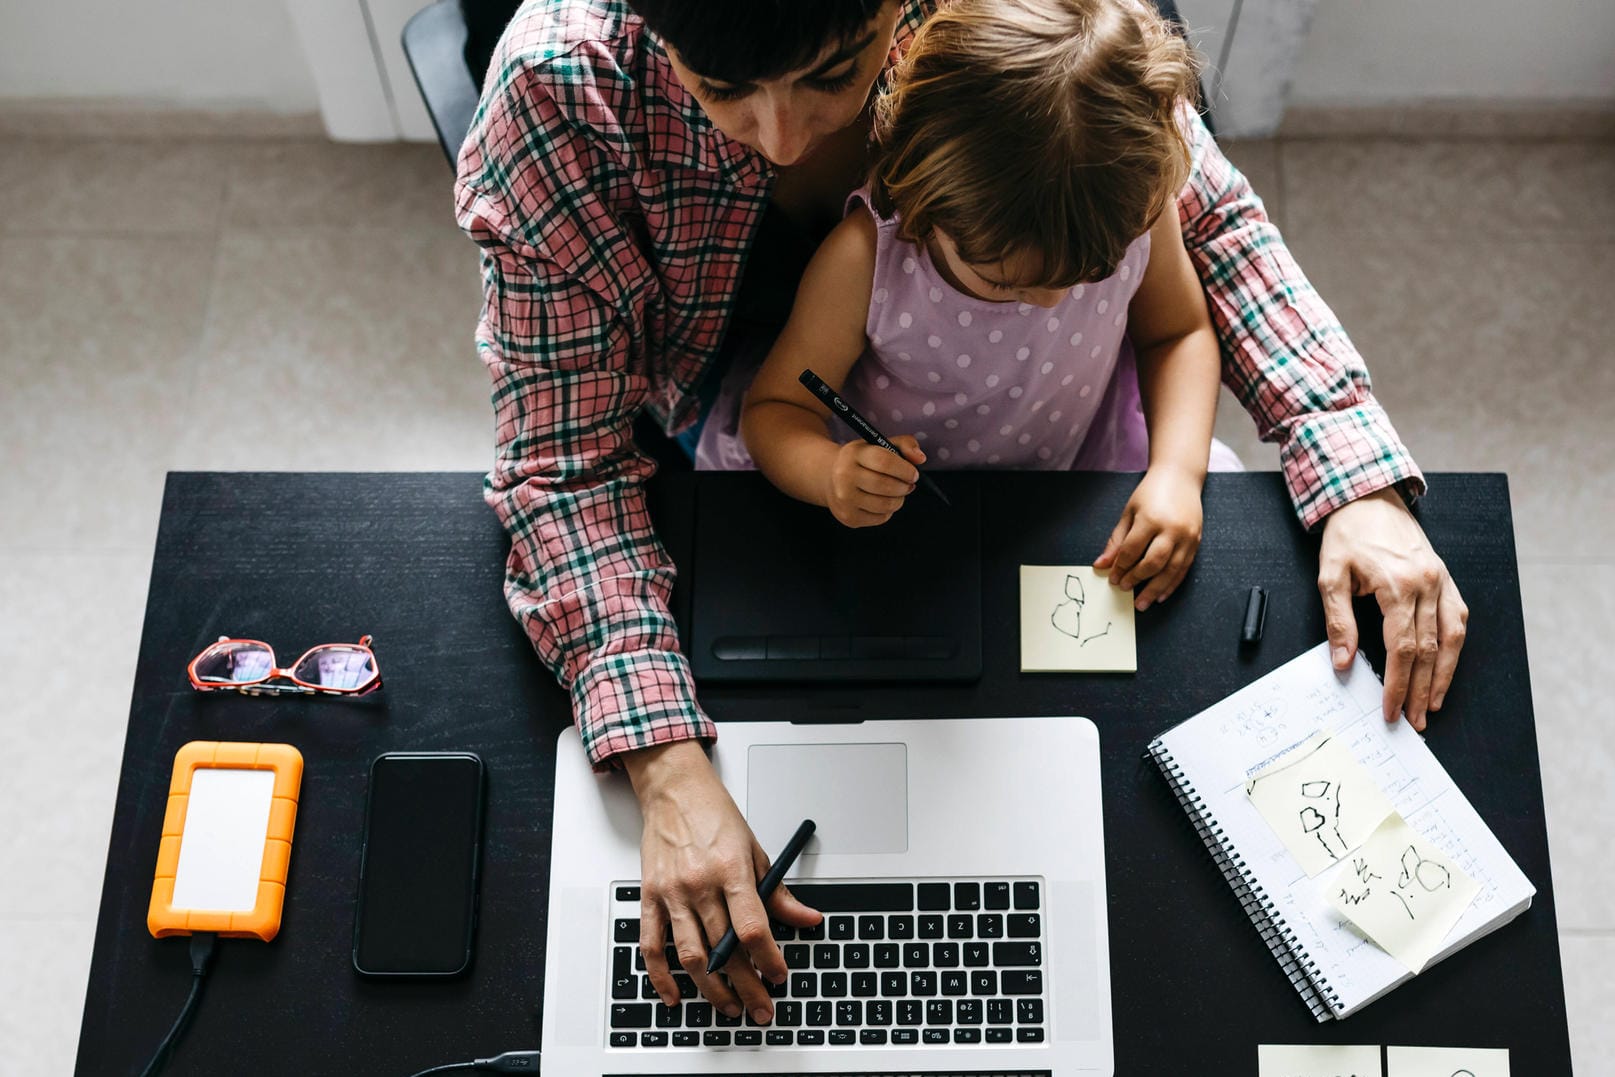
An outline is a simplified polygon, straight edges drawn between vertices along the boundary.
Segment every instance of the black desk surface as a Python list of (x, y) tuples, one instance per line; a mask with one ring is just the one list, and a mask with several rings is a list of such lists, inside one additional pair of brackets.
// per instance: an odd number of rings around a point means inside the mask
[[(473, 475), (173, 474), (165, 494), (81, 1034), (77, 1073), (126, 1077), (142, 1065), (181, 1007), (191, 979), (184, 941), (151, 939), (144, 925), (173, 755), (190, 739), (292, 742), (306, 761), (281, 935), (272, 943), (223, 940), (199, 1012), (168, 1073), (407, 1075), (431, 1065), (539, 1046), (555, 737), (569, 720), (568, 706), (502, 603), (505, 539)], [(1211, 476), (1204, 544), (1187, 582), (1166, 605), (1139, 617), (1137, 676), (1019, 675), (1016, 572), (1020, 563), (1084, 563), (1098, 551), (1134, 482), (1130, 476), (1038, 473), (984, 475), (984, 675), (976, 686), (843, 689), (711, 688), (702, 699), (716, 719), (1087, 715), (1099, 726), (1102, 748), (1117, 1074), (1253, 1075), (1258, 1042), (1348, 1042), (1509, 1047), (1515, 1075), (1545, 1077), (1570, 1073), (1568, 1037), (1507, 483), (1500, 475), (1435, 475), (1420, 514), (1472, 609), (1469, 641), (1446, 707), (1427, 734), (1435, 753), (1539, 891), (1528, 913), (1346, 1021), (1316, 1025), (1262, 944), (1143, 751), (1149, 739), (1324, 638), (1315, 580), (1317, 539), (1301, 533), (1276, 475)], [(473, 971), (456, 982), (399, 984), (361, 980), (349, 963), (366, 766), (383, 750), (470, 749), (484, 756), (490, 778), (481, 913)], [(387, 687), (366, 702), (203, 696), (189, 690), (183, 665), (219, 634), (249, 635), (272, 642), (283, 658), (315, 643), (356, 639), (372, 632)], [(684, 476), (662, 481), (656, 503), (674, 557), (687, 557), (690, 481), (759, 481), (750, 476)], [(1265, 641), (1248, 656), (1236, 646), (1246, 590), (1254, 583), (1271, 592)], [(1377, 638), (1379, 618), (1371, 601), (1358, 606), (1366, 641)], [(1383, 673), (1381, 648), (1367, 646), (1373, 665)]]

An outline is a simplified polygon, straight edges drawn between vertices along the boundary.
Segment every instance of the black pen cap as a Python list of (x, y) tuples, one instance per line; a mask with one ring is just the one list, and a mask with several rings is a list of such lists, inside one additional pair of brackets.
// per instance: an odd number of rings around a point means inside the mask
[(1265, 621), (1267, 597), (1263, 589), (1258, 586), (1250, 589), (1245, 610), (1240, 641), (1247, 644), (1258, 642), (1262, 637)]

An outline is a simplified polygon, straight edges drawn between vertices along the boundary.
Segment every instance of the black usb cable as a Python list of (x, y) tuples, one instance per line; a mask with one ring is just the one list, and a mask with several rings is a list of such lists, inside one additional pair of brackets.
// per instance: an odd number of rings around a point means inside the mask
[(192, 986), (188, 997), (178, 1017), (151, 1059), (142, 1071), (141, 1077), (156, 1077), (163, 1069), (193, 1016), (201, 994), (203, 984), (215, 950), (216, 936), (214, 932), (197, 932), (190, 935), (190, 955), (193, 975)]
[(461, 1071), (481, 1071), (501, 1073), (535, 1074), (540, 1072), (540, 1052), (536, 1050), (510, 1051), (494, 1057), (437, 1066), (417, 1072), (411, 1077), (424, 1077), (428, 1075)]
[[(183, 1008), (151, 1059), (141, 1072), (141, 1077), (157, 1077), (166, 1065), (193, 1017), (201, 995), (204, 981), (215, 952), (217, 938), (214, 932), (199, 932), (191, 934), (189, 946), (193, 977), (191, 989)], [(536, 1050), (506, 1052), (491, 1058), (441, 1065), (420, 1071), (412, 1077), (460, 1071), (483, 1071), (497, 1073), (536, 1074), (540, 1072), (540, 1052)]]

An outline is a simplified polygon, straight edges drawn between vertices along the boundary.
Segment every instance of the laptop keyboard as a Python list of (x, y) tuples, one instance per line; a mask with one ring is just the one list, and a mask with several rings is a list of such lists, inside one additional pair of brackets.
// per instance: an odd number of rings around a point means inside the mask
[(814, 1048), (1042, 1044), (1046, 1037), (1043, 887), (1035, 878), (791, 883), (794, 895), (826, 915), (819, 926), (800, 931), (775, 923), (773, 932), (790, 972), (784, 985), (768, 985), (776, 1009), (772, 1024), (760, 1027), (750, 1017), (728, 1018), (702, 999), (670, 946), (666, 955), (682, 1000), (672, 1008), (661, 1005), (639, 952), (639, 887), (629, 882), (613, 886), (610, 997), (608, 1004), (608, 1045), (636, 1049), (799, 1047)]

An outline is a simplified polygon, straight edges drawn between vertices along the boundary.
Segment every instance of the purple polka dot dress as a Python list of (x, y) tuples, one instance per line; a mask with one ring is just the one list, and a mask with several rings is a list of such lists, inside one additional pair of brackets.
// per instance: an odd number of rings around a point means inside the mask
[[(875, 217), (878, 239), (866, 331), (869, 347), (850, 372), (842, 395), (888, 437), (909, 433), (918, 440), (931, 466), (943, 468), (1066, 469), (1143, 471), (1148, 467), (1148, 437), (1140, 402), (1132, 347), (1126, 335), (1127, 311), (1148, 263), (1151, 239), (1147, 233), (1133, 242), (1112, 277), (1070, 288), (1054, 308), (981, 299), (957, 290), (943, 278), (925, 248), (897, 237), (897, 220)], [(755, 370), (733, 372), (710, 415), (695, 454), (697, 469), (739, 469), (753, 466), (738, 433), (739, 401)], [(1214, 443), (1210, 465), (1216, 470), (1239, 469), (1238, 457)], [(849, 198), (849, 212), (872, 212), (860, 191)], [(843, 443), (856, 436), (836, 423), (830, 435)]]
[[(1095, 469), (1142, 469), (1147, 463), (1147, 442), (1126, 333), (1127, 310), (1148, 262), (1150, 243), (1148, 233), (1133, 242), (1111, 278), (1070, 288), (1055, 307), (985, 300), (958, 291), (945, 280), (924, 247), (898, 238), (896, 220), (877, 219), (876, 261), (866, 332), (871, 348), (851, 370), (843, 395), (886, 434), (911, 433), (937, 466), (1067, 469), (1077, 464), (1085, 443), (1098, 424), (1105, 450), (1083, 463)], [(1130, 377), (1131, 393), (1108, 394), (1120, 367)]]

